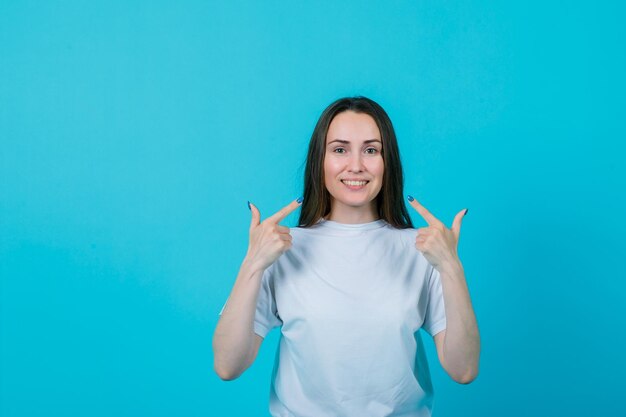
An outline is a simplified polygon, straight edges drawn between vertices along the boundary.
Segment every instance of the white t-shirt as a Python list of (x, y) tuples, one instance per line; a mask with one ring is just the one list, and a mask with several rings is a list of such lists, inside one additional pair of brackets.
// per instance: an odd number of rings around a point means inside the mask
[(419, 417), (431, 415), (433, 391), (427, 362), (419, 332), (421, 327), (432, 336), (447, 328), (440, 275), (415, 247), (416, 229), (396, 229), (383, 220), (360, 224), (344, 224), (323, 219), (310, 228), (293, 227), (289, 230), (293, 238), (291, 249), (280, 256), (263, 274), (257, 304), (254, 326), (255, 333), (263, 337), (273, 328), (281, 326), (281, 336), (273, 372), (270, 394), (270, 413), (276, 417), (366, 417), (370, 416)]

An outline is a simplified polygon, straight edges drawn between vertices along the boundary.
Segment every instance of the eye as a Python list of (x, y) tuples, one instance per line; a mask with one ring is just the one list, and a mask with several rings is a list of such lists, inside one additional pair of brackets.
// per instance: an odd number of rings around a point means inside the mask
[(341, 147), (338, 147), (334, 149), (333, 152), (341, 153), (345, 153), (343, 152), (336, 152), (340, 150), (342, 151), (345, 151), (345, 149)]
[[(366, 149), (366, 152), (370, 154), (374, 154), (378, 152), (379, 151), (375, 148), (371, 147)], [(372, 151), (373, 152), (368, 152), (368, 151)]]

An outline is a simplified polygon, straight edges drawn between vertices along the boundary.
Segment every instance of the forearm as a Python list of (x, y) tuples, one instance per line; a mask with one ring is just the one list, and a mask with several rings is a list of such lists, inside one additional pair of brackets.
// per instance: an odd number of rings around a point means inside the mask
[(213, 336), (214, 367), (219, 376), (224, 379), (233, 379), (239, 376), (247, 368), (254, 341), (254, 333), (253, 326), (256, 306), (263, 270), (255, 267), (245, 260), (242, 264), (226, 305), (220, 317)]
[(480, 341), (478, 328), (462, 266), (460, 262), (447, 268), (442, 268), (441, 275), (446, 317), (446, 330), (443, 348), (445, 362), (444, 366), (449, 375), (458, 382), (470, 382), (478, 375), (480, 348)]

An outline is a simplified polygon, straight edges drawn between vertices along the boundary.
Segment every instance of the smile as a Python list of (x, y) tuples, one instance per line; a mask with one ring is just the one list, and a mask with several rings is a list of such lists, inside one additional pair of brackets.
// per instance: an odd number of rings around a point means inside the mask
[(346, 180), (342, 180), (340, 181), (351, 189), (359, 189), (364, 187), (369, 181), (356, 181)]

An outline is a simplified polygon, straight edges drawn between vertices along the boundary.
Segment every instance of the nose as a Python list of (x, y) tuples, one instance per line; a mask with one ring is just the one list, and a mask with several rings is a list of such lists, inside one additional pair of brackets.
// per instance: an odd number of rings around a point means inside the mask
[(349, 160), (348, 163), (348, 171), (351, 172), (362, 172), (364, 169), (361, 153), (357, 152), (351, 155)]

